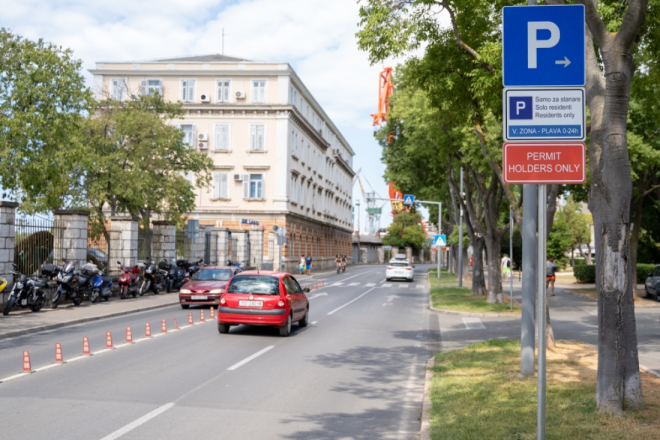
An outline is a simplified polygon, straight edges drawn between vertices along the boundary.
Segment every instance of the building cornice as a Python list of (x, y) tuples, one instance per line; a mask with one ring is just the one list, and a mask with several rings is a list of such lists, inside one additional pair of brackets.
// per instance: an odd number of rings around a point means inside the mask
[(219, 77), (234, 76), (256, 77), (290, 75), (291, 70), (263, 69), (264, 70), (230, 69), (219, 70), (205, 69), (177, 70), (175, 69), (142, 69), (138, 70), (130, 69), (90, 69), (89, 72), (94, 75), (123, 76), (166, 77), (173, 76), (180, 77), (203, 76)]
[(335, 155), (334, 155), (338, 165), (340, 165), (352, 179), (355, 175), (355, 173), (350, 166), (339, 154), (335, 153)]

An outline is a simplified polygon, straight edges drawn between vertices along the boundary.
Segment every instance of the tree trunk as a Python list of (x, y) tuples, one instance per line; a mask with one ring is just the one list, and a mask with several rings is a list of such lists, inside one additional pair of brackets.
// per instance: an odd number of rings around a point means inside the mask
[(464, 282), (470, 282), (472, 279), (472, 277), (469, 270), (469, 264), (468, 251), (466, 246), (463, 247), (462, 266), (462, 277)]
[[(630, 244), (630, 212), (632, 193), (632, 184), (627, 142), (627, 118), (631, 81), (634, 71), (631, 49), (636, 35), (644, 20), (648, 0), (631, 0), (618, 33), (608, 32), (592, 0), (584, 0), (588, 26), (587, 35), (587, 98), (591, 115), (591, 133), (589, 149), (589, 161), (591, 176), (589, 207), (594, 217), (596, 254), (596, 282), (598, 293), (598, 364), (596, 402), (600, 411), (621, 415), (625, 408), (644, 408), (639, 366), (633, 296), (632, 262)], [(603, 76), (595, 53), (591, 33), (596, 39), (602, 55)]]
[[(637, 287), (637, 255), (639, 239), (641, 228), (641, 220), (644, 197), (640, 196), (634, 200), (632, 212), (633, 212), (633, 229), (631, 234), (630, 243), (631, 266), (632, 270), (633, 293), (638, 296)], [(642, 188), (643, 191), (646, 188)]]
[(488, 262), (488, 296), (487, 301), (490, 303), (503, 303), (500, 260), (500, 241), (499, 234), (493, 234), (496, 236), (486, 236), (486, 243)]
[(486, 288), (483, 264), (483, 249), (485, 243), (483, 237), (472, 239), (473, 255), (472, 288), (471, 292), (473, 296), (479, 296), (486, 295)]

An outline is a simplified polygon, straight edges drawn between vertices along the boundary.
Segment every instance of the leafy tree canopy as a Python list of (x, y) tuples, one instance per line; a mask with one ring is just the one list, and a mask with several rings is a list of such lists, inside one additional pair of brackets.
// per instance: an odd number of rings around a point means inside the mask
[(388, 233), (383, 239), (383, 245), (395, 246), (401, 248), (410, 247), (414, 249), (419, 249), (428, 245), (428, 239), (420, 223), (421, 220), (418, 214), (404, 211), (396, 215), (392, 223), (388, 229)]

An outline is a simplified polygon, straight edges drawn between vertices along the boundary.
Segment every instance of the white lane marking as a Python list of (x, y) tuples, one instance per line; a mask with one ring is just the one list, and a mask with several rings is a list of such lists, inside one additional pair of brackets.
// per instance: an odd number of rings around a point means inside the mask
[(358, 286), (362, 283), (358, 282), (355, 282), (348, 284), (348, 286)]
[(172, 408), (176, 404), (172, 403), (167, 403), (169, 404), (164, 405), (149, 413), (129, 424), (110, 434), (102, 439), (100, 440), (114, 440), (118, 438), (147, 422), (151, 419)]
[(408, 285), (406, 284), (400, 284), (402, 285), (397, 285), (397, 288), (403, 289), (407, 289), (408, 287)]
[(582, 310), (589, 314), (593, 316), (597, 316), (597, 308), (581, 307)]
[(62, 362), (59, 362), (55, 363), (33, 370), (35, 372), (39, 372), (50, 369), (51, 368), (62, 365), (64, 363)]
[(375, 283), (368, 283), (364, 286), (367, 287), (372, 287), (376, 285)]
[(80, 355), (82, 356), (75, 357), (66, 361), (68, 363), (74, 362), (82, 359), (90, 357), (90, 355)]
[(269, 346), (237, 363), (228, 368), (227, 370), (232, 371), (237, 369), (256, 358), (274, 348), (274, 346)]
[(310, 324), (315, 325), (316, 325), (318, 321), (314, 321)]
[(373, 269), (373, 270), (360, 273), (357, 274), (350, 277), (344, 278), (343, 277), (343, 281), (347, 281), (348, 280), (359, 276), (363, 276), (370, 273), (374, 272), (379, 269)]
[(383, 304), (383, 306), (391, 306), (393, 305), (392, 302), (395, 298), (400, 298), (400, 297), (395, 295), (391, 295), (386, 298), (388, 298), (386, 302), (386, 303)]
[(337, 283), (332, 284), (332, 286), (341, 286), (345, 283), (341, 282), (337, 282)]
[(20, 373), (0, 380), (0, 383), (4, 383), (30, 374), (30, 372), (23, 372), (25, 373)]
[(331, 315), (345, 307), (356, 301), (367, 294), (371, 292), (375, 288), (370, 288), (369, 290), (362, 294), (345, 304), (335, 309), (327, 314), (327, 315)]
[(392, 286), (392, 284), (388, 283), (387, 284), (383, 284), (382, 287), (387, 288), (393, 287)]
[(379, 283), (381, 284), (385, 283), (386, 280), (383, 280)]
[(328, 293), (326, 292), (322, 292), (317, 294), (316, 294), (307, 298), (309, 299), (307, 300), (311, 300), (318, 297), (323, 296), (328, 296)]
[(463, 317), (462, 319), (467, 329), (486, 329), (480, 318)]
[(110, 348), (105, 348), (107, 349), (103, 349), (92, 353), (94, 355), (96, 355), (106, 352), (113, 350)]
[(418, 284), (417, 283), (416, 288), (423, 289), (426, 287), (424, 284)]

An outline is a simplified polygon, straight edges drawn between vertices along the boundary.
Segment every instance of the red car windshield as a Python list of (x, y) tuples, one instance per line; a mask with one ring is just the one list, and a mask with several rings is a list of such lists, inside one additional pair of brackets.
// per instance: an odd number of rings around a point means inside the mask
[(193, 275), (192, 280), (203, 281), (228, 281), (232, 275), (232, 271), (228, 269), (203, 269)]
[(274, 295), (279, 295), (279, 280), (280, 279), (266, 276), (237, 275), (232, 280), (226, 290), (226, 293), (232, 294), (251, 294)]

